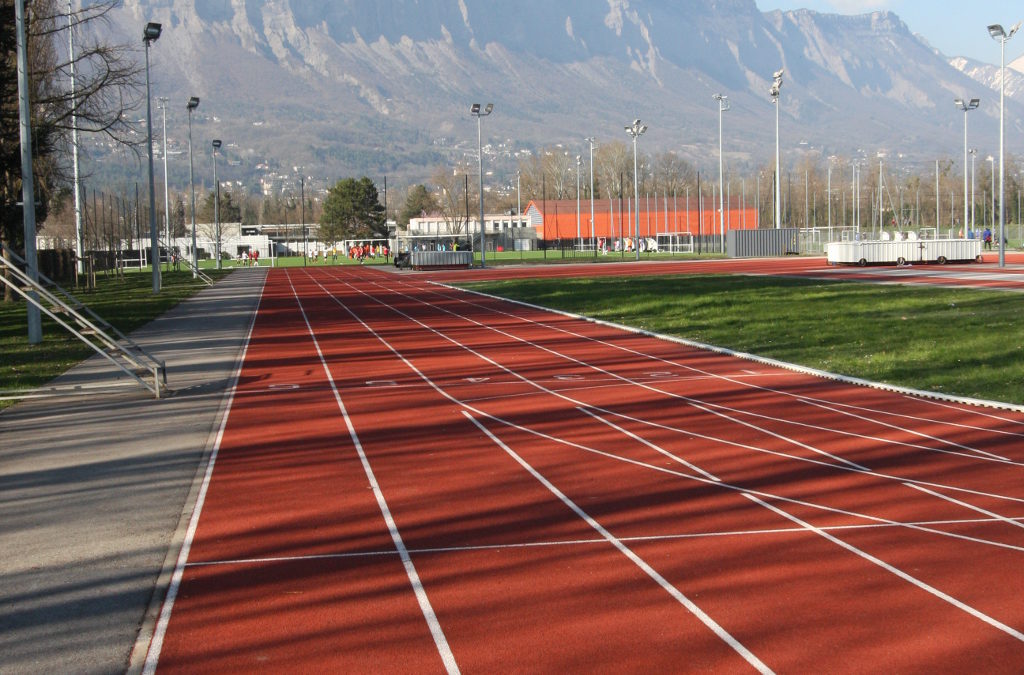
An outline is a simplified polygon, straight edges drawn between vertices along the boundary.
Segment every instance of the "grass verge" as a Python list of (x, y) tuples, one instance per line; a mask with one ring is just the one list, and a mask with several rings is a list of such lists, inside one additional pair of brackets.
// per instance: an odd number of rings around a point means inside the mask
[(702, 275), (694, 276), (535, 280), (478, 283), (465, 285), (489, 293), (832, 372), (934, 392), (1024, 404), (1024, 347), (1020, 338), (1022, 298), (1017, 293), (782, 278)]
[[(29, 345), (27, 338), (26, 303), (20, 301), (0, 303), (0, 392), (23, 391), (43, 385), (95, 352), (44, 314), (42, 318), (43, 341), (37, 345)], [(122, 279), (98, 276), (96, 289), (92, 291), (67, 289), (101, 317), (126, 334), (146, 324), (205, 287), (201, 281), (193, 280), (191, 272), (163, 272), (160, 294), (152, 294), (152, 276), (147, 273), (127, 272)], [(215, 280), (228, 271), (206, 270)], [(0, 400), (0, 409), (16, 401)]]

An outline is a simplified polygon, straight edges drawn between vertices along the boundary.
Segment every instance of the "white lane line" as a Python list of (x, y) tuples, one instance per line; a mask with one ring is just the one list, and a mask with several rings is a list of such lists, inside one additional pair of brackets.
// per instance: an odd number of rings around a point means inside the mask
[[(457, 404), (498, 422), (550, 440), (614, 459), (643, 466), (659, 471), (665, 471), (684, 477), (701, 479), (607, 453), (533, 430), (495, 416), (473, 407), (449, 393), (429, 378), (349, 309), (335, 298), (334, 301), (348, 312), (430, 386), (443, 396)], [(808, 457), (802, 457), (705, 435), (630, 416), (614, 411), (594, 406), (589, 406), (596, 410), (641, 424), (652, 426), (733, 446), (835, 469), (855, 471), (890, 481), (907, 482), (907, 478), (866, 470), (859, 470), (831, 464)], [(350, 288), (442, 338), (543, 392), (547, 393), (579, 406), (588, 407), (586, 403), (549, 389), (537, 382), (515, 372), (395, 307), (387, 304), (347, 282), (341, 280)], [(983, 492), (961, 487), (910, 480), (923, 485), (1014, 502), (1024, 502), (1021, 498)], [(795, 500), (789, 500), (802, 505), (881, 522), (893, 522), (871, 516)], [(1002, 543), (933, 530), (933, 534), (998, 546)], [(385, 291), (401, 295), (419, 304), (434, 307), (428, 303), (385, 287)], [(330, 296), (330, 291), (317, 282), (324, 291)], [(775, 495), (765, 495), (777, 499), (786, 499)], [(464, 303), (474, 307), (476, 303)], [(727, 486), (733, 489), (742, 489), (734, 486)]]
[[(715, 442), (743, 449), (748, 449), (756, 452), (784, 457), (833, 469), (855, 471), (850, 469), (814, 459), (790, 455), (779, 451), (762, 448), (720, 438), (681, 428), (639, 418), (615, 411), (591, 405), (593, 409), (643, 425), (674, 432), (683, 435), (706, 439)], [(1019, 503), (1024, 503), (1024, 498), (980, 491), (962, 487), (902, 477), (872, 470), (856, 472), (890, 481), (923, 485), (985, 497)]]
[(194, 539), (224, 435), (229, 415), (232, 409), (245, 360), (263, 296), (266, 290), (266, 277), (264, 277), (264, 284), (247, 332), (228, 390), (220, 423), (202, 482), (167, 591), (142, 669), (143, 675), (153, 675), (156, 670), (169, 623)]
[(842, 540), (821, 529), (810, 524), (763, 500), (749, 493), (744, 495), (752, 501), (766, 508), (862, 558), (880, 567), (890, 573), (946, 602), (973, 617), (986, 623), (1020, 641), (1024, 642), (1024, 634), (1017, 630), (966, 604), (938, 589), (914, 577), (857, 547)]
[[(603, 368), (486, 324), (471, 317), (457, 313), (440, 306), (434, 305), (396, 290), (388, 289), (392, 292), (418, 303), (547, 353), (558, 358), (595, 371), (622, 382), (663, 396), (680, 400), (697, 409), (708, 414), (754, 430), (789, 444), (805, 449), (812, 453), (827, 457), (839, 463), (860, 471), (869, 472), (869, 468), (800, 441), (717, 410), (725, 407), (715, 404), (705, 403), (697, 399), (672, 392), (620, 375)], [(574, 404), (588, 405), (553, 391), (497, 362), (403, 312), (396, 308), (392, 309), (446, 340), (460, 347), (525, 382)], [(354, 289), (368, 297), (374, 297), (358, 289)]]
[(760, 673), (769, 673), (774, 672), (697, 605), (619, 539), (606, 529), (532, 466), (467, 411), (463, 410), (463, 414), (486, 435), (564, 504), (608, 542), (624, 555), (728, 645)]
[(304, 308), (289, 274), (288, 280), (311, 338), (352, 441), (397, 551), (399, 555), (416, 598), (447, 672), (453, 675), (460, 672), (456, 660), (425, 591), (414, 564), (401, 536), (388, 505), (345, 406)]
[[(932, 528), (912, 522), (900, 522), (885, 518), (765, 492), (726, 482), (715, 482), (702, 477), (614, 454), (542, 432), (496, 416), (468, 405), (463, 405), (471, 412), (509, 427), (545, 440), (616, 461), (672, 476), (719, 487), (735, 492), (755, 494), (765, 498), (809, 508), (817, 511), (865, 520), (874, 523), (895, 526), (948, 538), (1005, 549), (1024, 552), (1024, 548), (1001, 542)], [(642, 423), (641, 420), (598, 408), (600, 411)], [(836, 467), (817, 460), (807, 459), (808, 462), (831, 468)], [(455, 399), (439, 389), (442, 394), (457, 404)], [(975, 493), (984, 496), (1003, 498), (998, 495)], [(937, 485), (946, 489), (957, 489), (947, 486)], [(872, 474), (885, 478), (891, 478), (881, 474)], [(736, 443), (736, 447), (749, 447)], [(1024, 501), (1012, 498), (1005, 498), (1020, 502)]]
[[(870, 418), (851, 412), (844, 412), (847, 416), (870, 423), (907, 433), (923, 438), (935, 441), (952, 447), (959, 448), (968, 453), (981, 455), (1004, 462), (1012, 462), (1009, 458), (929, 434), (916, 430), (893, 424), (877, 419)], [(801, 402), (807, 405), (830, 411), (834, 411), (833, 407), (814, 401), (806, 400)], [(930, 450), (940, 452), (949, 452), (936, 448), (929, 448)], [(951, 453), (956, 454), (963, 456), (963, 453)]]
[[(312, 280), (339, 306), (363, 326), (365, 330), (373, 336), (425, 382), (446, 399), (469, 410), (461, 410), (467, 419), (474, 425), (482, 430), (502, 447), (506, 447), (473, 417), (469, 411), (502, 423), (507, 423), (484, 412), (463, 404), (455, 397), (443, 389), (407, 359), (401, 352), (369, 325), (349, 307), (339, 299), (317, 280)], [(685, 600), (684, 605), (699, 617), (706, 617), (706, 625), (717, 627), (716, 633), (740, 651), (750, 655), (748, 660), (752, 665), (761, 663), (741, 645), (715, 623), (701, 610), (666, 581), (658, 575), (648, 564), (610, 535), (606, 530), (576, 507), (575, 511), (578, 515), (585, 516), (589, 524), (610, 542), (614, 543), (619, 550), (627, 554), (630, 559), (642, 569), (649, 570), (648, 574), (654, 579), (661, 579), (662, 587), (678, 600)], [(386, 307), (450, 342), (457, 345), (471, 353), (475, 353), (472, 349), (442, 334), (426, 325), (397, 308), (392, 304), (385, 304), (375, 297), (359, 289), (347, 281), (339, 280), (353, 290), (381, 305)], [(562, 495), (549, 481), (535, 472), (531, 471), (537, 479), (546, 485), (557, 494)], [(694, 480), (713, 483), (707, 479), (690, 476)], [(772, 672), (765, 667), (761, 672)], [(672, 471), (668, 472), (673, 474), (682, 475)], [(563, 501), (567, 499), (562, 494)], [(480, 358), (487, 359), (481, 355)]]
[[(533, 435), (590, 453), (684, 478), (719, 485), (735, 491), (761, 493), (725, 483), (715, 483), (699, 477), (619, 456), (525, 427), (473, 407), (449, 393), (429, 378), (346, 306), (334, 298), (335, 302), (349, 313), (401, 360), (426, 383), (441, 395), (456, 404), (465, 407), (478, 415)], [(904, 526), (910, 529), (950, 538), (1002, 548), (1012, 549), (1016, 547), (999, 542), (945, 531), (908, 525), (877, 517), (766, 493), (762, 496), (811, 508), (872, 521)], [(539, 389), (581, 406), (586, 404), (548, 389), (504, 367), (469, 347), (414, 318), (402, 311), (357, 288), (347, 281), (342, 281), (350, 288), (379, 304), (386, 307), (433, 333)], [(840, 470), (853, 470), (809, 458), (797, 457), (775, 451), (710, 437), (637, 418), (613, 411), (591, 406), (601, 412), (635, 422), (752, 450)], [(963, 488), (917, 481), (924, 485), (1015, 502), (1024, 502), (1024, 499), (992, 494)], [(864, 474), (892, 481), (903, 483), (905, 478), (869, 471)], [(325, 287), (317, 282), (328, 295), (333, 297)], [(411, 297), (420, 304), (427, 304)], [(399, 293), (389, 289), (383, 289), (390, 292)]]
[[(719, 486), (739, 493), (759, 503), (764, 502), (755, 495), (787, 503), (798, 504), (818, 510), (822, 510), (845, 514), (879, 522), (888, 522), (901, 525), (910, 530), (928, 532), (953, 539), (975, 542), (1001, 548), (1012, 549), (1018, 548), (1006, 544), (922, 528), (864, 514), (859, 514), (788, 498), (764, 494), (755, 491), (743, 489), (728, 483), (711, 481), (710, 479), (684, 473), (663, 467), (656, 466), (582, 446), (566, 439), (555, 437), (491, 415), (460, 403), (458, 398), (442, 389), (385, 340), (365, 322), (358, 318), (354, 312), (330, 293), (323, 285), (316, 283), (358, 322), (374, 335), (404, 363), (408, 365), (421, 378), (443, 396), (464, 407), (486, 419), (490, 419), (505, 425), (558, 442), (570, 447), (576, 447), (591, 453), (609, 458), (614, 460), (645, 467), (649, 469), (674, 475), (687, 479)], [(483, 360), (504, 369), (499, 365), (489, 358), (454, 339), (446, 336), (413, 317), (409, 314), (391, 306), (391, 309), (416, 324), (471, 353), (475, 354)], [(995, 621), (966, 604), (934, 589), (935, 593), (939, 593), (942, 598), (982, 620), (988, 619), (987, 624)], [(877, 558), (870, 558), (900, 578), (909, 581), (915, 585), (924, 588), (933, 588)], [(826, 538), (850, 550), (860, 551), (837, 538), (827, 534), (819, 529), (814, 529)], [(810, 528), (814, 528), (809, 523), (805, 523), (766, 503), (762, 503), (765, 507)], [(384, 304), (375, 297), (345, 282), (348, 287), (380, 304)], [(481, 425), (464, 410), (463, 414), (471, 418), (474, 424)], [(528, 382), (524, 376), (516, 376)], [(997, 622), (991, 625), (1004, 626)], [(868, 555), (861, 551), (859, 554)], [(504, 370), (513, 373), (509, 369)]]
[[(546, 313), (554, 314), (686, 346), (768, 365), (790, 372), (805, 374), (820, 378), (893, 392), (905, 396), (913, 397), (915, 401), (946, 402), (977, 407), (1000, 408), (1024, 413), (1024, 406), (924, 392), (852, 378), (710, 345), (572, 313), (493, 295), (470, 289), (459, 288), (439, 282), (427, 281), (428, 285), (443, 288), (458, 294), (469, 294)], [(503, 315), (612, 348), (735, 384), (792, 398), (819, 402), (828, 406), (858, 408), (851, 405), (812, 397), (750, 383), (732, 376), (713, 373), (696, 367), (636, 350), (539, 321), (453, 296), (435, 292), (436, 295), (474, 306), (496, 314)], [(915, 420), (988, 432), (990, 428), (923, 418), (881, 410), (859, 408), (872, 413), (903, 417)], [(1024, 437), (1024, 433), (1006, 432), (1001, 433)], [(424, 290), (405, 281), (405, 285)], [(835, 410), (840, 414), (844, 414), (842, 410)]]
[[(321, 560), (392, 557), (399, 555), (395, 549), (383, 550), (343, 552), (286, 556), (269, 556), (256, 558), (228, 559), (188, 562), (186, 567), (205, 567), (259, 565)], [(542, 548), (584, 546), (608, 543), (603, 539), (583, 539), (515, 542), (496, 544), (417, 548), (409, 549), (411, 555), (438, 554)], [(620, 542), (635, 543), (713, 538), (764, 536), (805, 532), (804, 527), (779, 527), (773, 528), (651, 535), (619, 536)], [(878, 522), (858, 524), (819, 526), (821, 530), (833, 532), (917, 527), (922, 528), (953, 525), (973, 525), (994, 523), (1004, 520), (1001, 516), (995, 519), (985, 518), (906, 522)], [(1024, 546), (1007, 545), (1002, 548), (1024, 553)]]
[(720, 482), (719, 478), (695, 465), (681, 458), (653, 443), (622, 427), (590, 411), (587, 407), (580, 406), (576, 408), (600, 422), (633, 439), (643, 444), (657, 452), (681, 464), (715, 482)]
[(931, 495), (944, 500), (1000, 521), (1020, 528), (1024, 528), (1024, 524), (1015, 519), (1003, 516), (982, 508), (970, 504), (965, 502), (912, 483), (904, 483), (909, 487)]

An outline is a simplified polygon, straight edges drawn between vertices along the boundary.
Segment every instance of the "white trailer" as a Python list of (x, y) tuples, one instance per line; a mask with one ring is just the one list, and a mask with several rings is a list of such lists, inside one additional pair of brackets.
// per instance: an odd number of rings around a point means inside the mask
[(827, 244), (827, 260), (831, 265), (848, 264), (864, 266), (870, 264), (891, 264), (902, 265), (916, 263), (981, 262), (981, 241), (976, 239), (925, 239), (909, 238), (905, 240), (887, 241), (853, 241), (831, 242)]

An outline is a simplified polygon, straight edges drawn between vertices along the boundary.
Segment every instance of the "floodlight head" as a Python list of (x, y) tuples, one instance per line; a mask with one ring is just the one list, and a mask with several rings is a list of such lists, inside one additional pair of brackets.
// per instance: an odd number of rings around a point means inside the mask
[(988, 26), (988, 31), (991, 37), (997, 40), (1001, 40), (1007, 37), (1002, 25), (998, 24), (993, 24)]
[(773, 78), (780, 81), (784, 73), (784, 68), (781, 68), (773, 74)]
[(958, 97), (959, 98), (954, 99), (954, 104), (958, 107), (964, 108), (965, 106), (964, 101), (963, 99)]
[(645, 125), (641, 125), (639, 131), (639, 132), (641, 135), (646, 132), (646, 131), (648, 127)]
[(481, 107), (479, 103), (473, 103), (471, 107), (471, 114), (478, 114), (480, 113), (480, 109)]
[(1011, 38), (1020, 28), (1024, 21), (1019, 21), (1013, 26), (1012, 26), (1007, 37), (1007, 39)]
[(143, 40), (148, 43), (155, 41), (160, 37), (162, 31), (162, 27), (160, 23), (150, 22), (145, 26)]
[(493, 103), (488, 103), (486, 106), (484, 114), (488, 115), (493, 111), (494, 105)]
[(969, 109), (975, 109), (979, 107), (980, 103), (980, 99), (978, 98), (973, 98), (969, 101), (968, 105)]
[(200, 102), (200, 98), (194, 96), (189, 99), (187, 106), (187, 110), (191, 111), (197, 108)]
[(219, 139), (214, 139), (212, 142), (212, 147), (215, 149), (220, 149), (222, 145), (222, 141)]

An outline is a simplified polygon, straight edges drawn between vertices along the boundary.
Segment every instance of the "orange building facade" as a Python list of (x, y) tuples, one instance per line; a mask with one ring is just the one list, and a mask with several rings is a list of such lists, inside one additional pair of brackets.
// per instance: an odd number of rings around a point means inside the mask
[[(639, 219), (639, 237), (654, 238), (661, 234), (688, 233), (695, 237), (721, 234), (717, 200), (713, 207), (705, 198), (703, 211), (698, 208), (696, 198), (690, 198), (688, 207), (685, 198), (653, 197), (647, 199), (642, 197), (638, 214), (634, 212), (632, 199), (594, 200), (592, 224), (590, 199), (580, 200), (577, 219), (577, 200), (537, 200), (529, 203), (524, 215), (531, 227), (535, 228), (538, 240), (551, 241), (581, 238), (585, 240), (629, 238), (635, 236), (635, 226)], [(734, 199), (725, 204), (725, 231), (740, 229), (758, 229), (756, 208), (743, 208), (738, 200)]]

